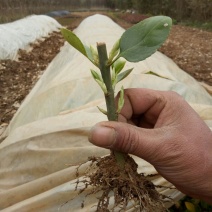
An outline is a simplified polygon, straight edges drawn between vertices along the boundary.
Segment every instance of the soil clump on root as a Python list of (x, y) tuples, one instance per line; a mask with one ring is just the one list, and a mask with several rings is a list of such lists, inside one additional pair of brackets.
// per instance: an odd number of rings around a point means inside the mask
[(97, 196), (98, 202), (96, 207), (96, 211), (100, 212), (117, 211), (126, 211), (129, 207), (135, 211), (142, 211), (149, 212), (156, 211), (158, 212), (167, 211), (163, 203), (164, 201), (164, 196), (158, 193), (153, 183), (147, 179), (144, 175), (137, 172), (137, 168), (138, 166), (135, 162), (130, 156), (126, 155), (126, 161), (124, 167), (120, 167), (117, 162), (112, 152), (111, 155), (101, 158), (92, 157), (88, 160), (92, 162), (84, 178), (87, 180), (77, 181), (76, 188), (77, 189), (79, 183), (83, 183), (83, 187), (79, 193), (83, 192), (90, 186), (92, 186), (92, 191), (88, 195), (96, 194), (102, 192), (98, 198)]

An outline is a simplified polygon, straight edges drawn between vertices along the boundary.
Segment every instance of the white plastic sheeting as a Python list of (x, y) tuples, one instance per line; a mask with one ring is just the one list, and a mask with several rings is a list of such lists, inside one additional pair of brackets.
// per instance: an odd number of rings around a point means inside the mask
[[(99, 112), (96, 106), (104, 107), (104, 101), (102, 92), (92, 78), (90, 74), (89, 68), (95, 68), (87, 59), (66, 43), (62, 49), (49, 66), (17, 112), (2, 138), (6, 137), (0, 145), (0, 208), (2, 212), (24, 211), (95, 211), (96, 196), (92, 195), (87, 196), (82, 210), (81, 205), (85, 198), (86, 192), (77, 196), (75, 189), (76, 176), (75, 175), (76, 169), (73, 165), (86, 161), (89, 156), (105, 156), (109, 151), (92, 145), (87, 140), (88, 130), (96, 123), (107, 118)], [(170, 59), (161, 53), (157, 52), (145, 61), (134, 64), (128, 62), (126, 67), (134, 67), (133, 71), (121, 84), (125, 87), (142, 87), (160, 90), (171, 90), (175, 91), (184, 97), (212, 130), (212, 98), (193, 78), (184, 72)], [(116, 40), (120, 37), (124, 30), (107, 17), (100, 15), (94, 15), (84, 20), (75, 31), (84, 43), (94, 45), (98, 42), (105, 41), (109, 50)], [(148, 174), (155, 174), (156, 170), (150, 164), (139, 158), (134, 158), (139, 166), (139, 171)], [(176, 200), (183, 196), (178, 190), (161, 188), (160, 192), (170, 196)], [(171, 184), (158, 175), (152, 180), (156, 184), (170, 186)], [(81, 177), (89, 164), (84, 164), (80, 170)], [(150, 71), (167, 78), (144, 74)]]
[(10, 59), (14, 60), (16, 58), (18, 50), (27, 48), (29, 44), (43, 37), (48, 36), (48, 34), (54, 31), (58, 31), (58, 29), (62, 27), (61, 26), (56, 20), (48, 16), (44, 15), (34, 15), (9, 23), (0, 25), (0, 60), (5, 59)]

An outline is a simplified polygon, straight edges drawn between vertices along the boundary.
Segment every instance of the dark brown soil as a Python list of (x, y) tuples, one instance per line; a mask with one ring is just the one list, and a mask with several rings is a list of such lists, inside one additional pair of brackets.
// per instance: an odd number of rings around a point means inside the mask
[(166, 55), (174, 60), (178, 65), (178, 66), (198, 80), (198, 81), (207, 83), (208, 85), (212, 85), (212, 32), (205, 31), (194, 28), (183, 26), (177, 25), (173, 26), (169, 37), (163, 46), (161, 47), (160, 51)]
[(0, 61), (0, 85), (1, 83), (0, 92), (0, 124), (9, 122), (16, 111), (25, 97), (27, 95), (48, 65), (59, 51), (64, 42), (61, 35), (57, 32), (53, 32), (50, 36), (43, 41), (31, 45), (33, 49), (30, 53), (23, 50), (19, 50), (19, 61), (4, 60)]
[[(65, 43), (59, 32), (55, 32), (43, 41), (41, 41), (36, 44), (32, 44), (33, 50), (30, 52), (20, 51), (19, 62), (10, 60), (0, 61), (0, 127), (7, 125), (22, 102), (53, 58), (57, 55), (60, 50), (60, 47)], [(160, 51), (174, 60), (183, 70), (187, 72), (199, 81), (202, 81), (212, 86), (212, 32), (210, 32), (183, 26), (177, 25), (172, 28), (170, 36), (166, 43), (161, 47)], [(109, 16), (124, 28), (128, 28), (133, 24), (146, 17), (142, 15), (134, 14), (115, 14), (108, 13)], [(76, 28), (81, 21), (86, 17), (93, 14), (92, 12), (85, 12), (81, 13), (72, 13), (72, 16), (62, 18), (57, 21), (68, 25), (70, 29)]]

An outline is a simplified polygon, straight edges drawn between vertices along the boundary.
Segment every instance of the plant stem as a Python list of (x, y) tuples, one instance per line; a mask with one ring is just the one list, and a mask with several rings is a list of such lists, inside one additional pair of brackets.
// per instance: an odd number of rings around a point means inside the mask
[[(98, 42), (97, 47), (99, 58), (99, 66), (103, 80), (105, 84), (107, 89), (107, 93), (105, 94), (105, 98), (107, 109), (107, 116), (109, 121), (118, 121), (118, 115), (116, 111), (115, 100), (114, 94), (114, 90), (112, 86), (111, 75), (110, 70), (110, 66), (107, 65), (108, 59), (106, 45), (105, 43), (99, 43)], [(122, 168), (124, 168), (126, 155), (127, 154), (115, 151), (112, 151), (112, 153), (115, 157), (119, 166)]]

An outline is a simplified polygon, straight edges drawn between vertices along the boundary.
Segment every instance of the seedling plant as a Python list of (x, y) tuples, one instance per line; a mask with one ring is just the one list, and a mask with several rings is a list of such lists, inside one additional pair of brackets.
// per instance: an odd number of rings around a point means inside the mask
[[(108, 54), (105, 42), (97, 43), (97, 48), (83, 44), (81, 40), (72, 32), (64, 28), (60, 30), (68, 43), (81, 53), (94, 64), (99, 71), (91, 69), (91, 74), (95, 81), (97, 82), (104, 94), (107, 110), (97, 107), (101, 112), (106, 115), (109, 121), (118, 121), (118, 116), (124, 104), (124, 90), (123, 85), (120, 91), (117, 107), (115, 101), (115, 90), (116, 84), (123, 80), (132, 72), (133, 68), (125, 70), (124, 69), (126, 61), (133, 62), (138, 62), (144, 60), (153, 54), (165, 41), (169, 34), (172, 23), (171, 17), (163, 16), (154, 16), (146, 19), (133, 26), (124, 32), (121, 37), (114, 45)], [(86, 174), (88, 180), (84, 180), (83, 182), (85, 186), (81, 191), (82, 193), (90, 184), (93, 188), (92, 194), (96, 194), (101, 191), (101, 195), (98, 199), (96, 211), (124, 211), (131, 205), (135, 211), (164, 211), (166, 210), (163, 204), (164, 197), (157, 192), (152, 182), (148, 180), (144, 175), (137, 173), (137, 165), (133, 159), (127, 154), (112, 150), (110, 155), (102, 158), (97, 158), (93, 157), (89, 159), (91, 163), (90, 171)], [(113, 193), (114, 202), (111, 204), (111, 193)]]

